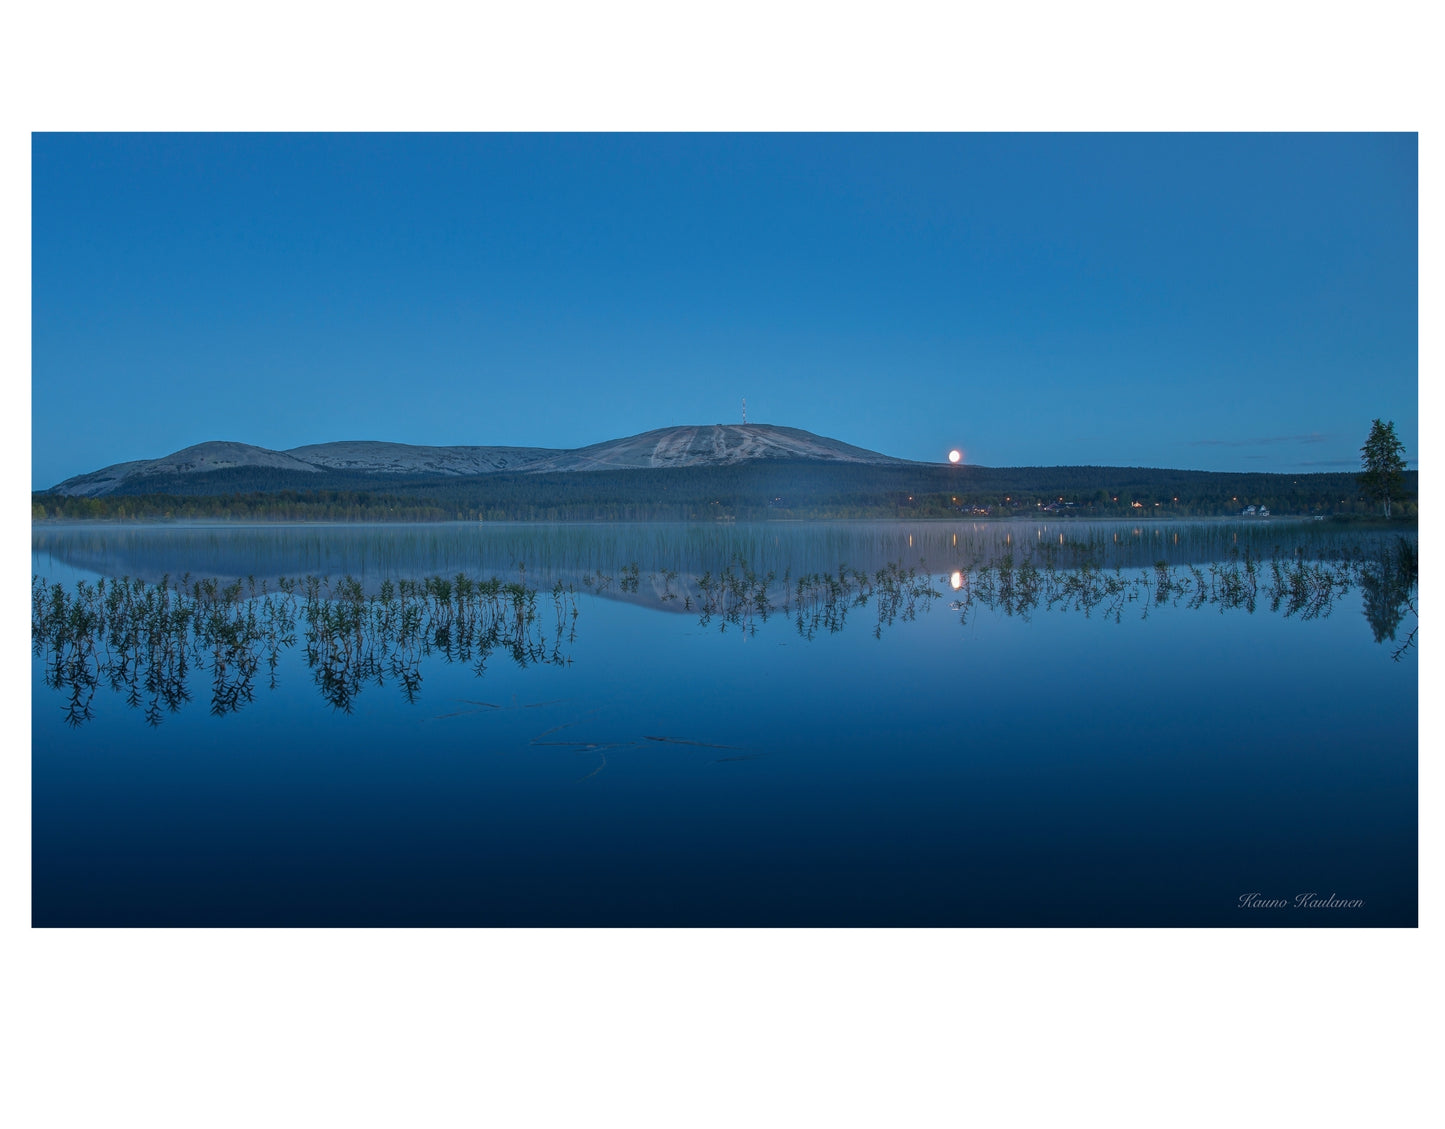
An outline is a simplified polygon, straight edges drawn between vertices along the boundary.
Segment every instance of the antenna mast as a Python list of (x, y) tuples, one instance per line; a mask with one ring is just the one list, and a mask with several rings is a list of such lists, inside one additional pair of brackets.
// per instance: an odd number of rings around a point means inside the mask
[(745, 396), (742, 400), (742, 423), (745, 427), (746, 423), (746, 400)]

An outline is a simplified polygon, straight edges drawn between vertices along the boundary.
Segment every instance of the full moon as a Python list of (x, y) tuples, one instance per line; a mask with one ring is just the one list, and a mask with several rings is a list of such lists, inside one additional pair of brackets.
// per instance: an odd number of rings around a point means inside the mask
[(961, 451), (957, 449), (952, 449), (948, 455), (948, 460), (952, 463), (956, 464), (960, 462), (962, 457)]

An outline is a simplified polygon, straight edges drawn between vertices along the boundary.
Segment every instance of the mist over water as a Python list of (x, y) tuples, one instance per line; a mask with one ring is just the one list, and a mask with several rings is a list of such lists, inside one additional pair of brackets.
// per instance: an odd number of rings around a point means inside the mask
[(1013, 557), (1064, 568), (1088, 562), (1102, 568), (1151, 567), (1158, 559), (1176, 565), (1227, 559), (1233, 554), (1337, 559), (1392, 540), (1392, 534), (1362, 534), (1327, 523), (1284, 519), (1226, 522), (1095, 522), (1067, 519), (1052, 521), (933, 522), (477, 524), (395, 525), (44, 525), (33, 533), (33, 569), (46, 576), (61, 566), (100, 575), (137, 577), (152, 581), (189, 575), (224, 579), (351, 575), (370, 589), (386, 577), (469, 574), (513, 578), (525, 571), (539, 583), (636, 564), (644, 571), (695, 574), (738, 560), (757, 572), (830, 572), (842, 564), (867, 571), (901, 560), (943, 572)]

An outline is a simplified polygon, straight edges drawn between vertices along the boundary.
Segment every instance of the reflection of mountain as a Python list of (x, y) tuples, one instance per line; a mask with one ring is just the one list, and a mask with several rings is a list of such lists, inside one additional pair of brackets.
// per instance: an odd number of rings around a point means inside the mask
[[(211, 713), (234, 713), (252, 700), (263, 659), (273, 684), (280, 654), (298, 647), (326, 701), (345, 711), (364, 686), (395, 680), (413, 702), (426, 656), (474, 665), (479, 676), (494, 651), (509, 655), (519, 664), (570, 664), (582, 592), (695, 616), (700, 624), (755, 633), (765, 622), (780, 619), (807, 641), (861, 622), (877, 638), (897, 622), (909, 622), (944, 598), (963, 625), (984, 611), (1027, 620), (1034, 615), (1071, 612), (1116, 623), (1147, 618), (1152, 608), (1237, 610), (1250, 615), (1261, 609), (1303, 622), (1329, 616), (1337, 598), (1359, 583), (1375, 642), (1393, 641), (1406, 611), (1414, 613), (1416, 550), (1401, 539), (1392, 554), (1330, 562), (1232, 560), (1220, 565), (1109, 571), (1091, 567), (1054, 569), (1011, 557), (953, 572), (947, 580), (903, 560), (870, 571), (844, 565), (819, 572), (757, 573), (739, 555), (716, 571), (643, 573), (638, 564), (555, 580), (548, 590), (493, 578), (432, 575), (420, 580), (387, 576), (371, 592), (355, 578), (217, 582), (213, 580), (150, 584), (137, 580), (65, 586), (32, 580), (32, 634), (46, 685), (68, 692), (67, 720), (75, 726), (91, 720), (91, 701), (102, 682), (124, 692), (133, 706), (147, 700), (146, 719), (153, 725), (191, 699), (187, 670), (210, 674)], [(1413, 628), (1395, 659), (1415, 645)]]
[(1394, 538), (1337, 532), (1324, 523), (1258, 523), (960, 522), (536, 524), (352, 525), (283, 524), (279, 525), (37, 525), (31, 530), (35, 569), (45, 576), (48, 561), (106, 575), (158, 580), (163, 576), (276, 579), (282, 576), (355, 576), (371, 591), (385, 578), (458, 574), (499, 576), (546, 588), (560, 580), (583, 590), (584, 576), (618, 576), (635, 562), (643, 587), (669, 572), (693, 580), (737, 562), (757, 573), (787, 576), (836, 572), (841, 565), (870, 572), (900, 559), (940, 573), (1006, 558), (1065, 569), (1087, 563), (1100, 569), (1152, 569), (1157, 560), (1179, 566), (1252, 558), (1334, 559), (1363, 551), (1373, 558), (1393, 545)]
[[(756, 424), (669, 427), (572, 450), (500, 446), (421, 446), (375, 441), (349, 441), (307, 445), (279, 452), (243, 443), (216, 441), (195, 445), (161, 458), (126, 462), (68, 479), (52, 488), (53, 494), (89, 496), (175, 489), (182, 478), (193, 487), (214, 472), (258, 467), (276, 472), (275, 481), (304, 486), (308, 477), (319, 481), (326, 471), (376, 476), (380, 479), (432, 476), (473, 476), (507, 472), (542, 473), (680, 467), (726, 466), (759, 460), (780, 460), (881, 465), (911, 465), (906, 461), (794, 428)], [(231, 489), (235, 480), (229, 477), (222, 485)], [(300, 476), (293, 483), (284, 475)]]

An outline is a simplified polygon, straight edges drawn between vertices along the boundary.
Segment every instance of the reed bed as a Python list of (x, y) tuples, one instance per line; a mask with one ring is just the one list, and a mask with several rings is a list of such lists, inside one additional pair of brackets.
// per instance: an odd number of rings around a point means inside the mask
[(67, 721), (75, 726), (91, 719), (95, 692), (102, 684), (123, 695), (153, 726), (191, 700), (195, 672), (210, 674), (210, 712), (231, 714), (253, 700), (263, 662), (268, 686), (275, 688), (281, 652), (299, 646), (324, 700), (347, 713), (364, 686), (395, 681), (410, 702), (421, 692), (423, 660), (435, 655), (447, 662), (468, 663), (480, 677), (490, 657), (499, 652), (519, 665), (568, 662), (578, 611), (574, 592), (559, 583), (546, 596), (520, 584), (458, 576), (384, 582), (370, 595), (354, 577), (282, 579), (274, 586), (251, 579), (224, 584), (212, 579), (150, 582), (127, 578), (77, 582), (73, 589), (32, 579), (32, 643), (47, 685), (66, 692)]
[[(468, 664), (479, 678), (497, 653), (519, 666), (571, 663), (580, 612), (576, 588), (558, 579), (549, 590), (462, 574), (383, 580), (371, 591), (356, 577), (221, 581), (190, 578), (82, 580), (70, 588), (32, 578), (32, 643), (46, 685), (63, 693), (67, 722), (76, 726), (92, 719), (96, 692), (104, 685), (156, 726), (191, 700), (207, 675), (210, 713), (235, 713), (254, 700), (258, 682), (275, 689), (283, 652), (298, 649), (324, 701), (347, 713), (365, 687), (395, 685), (409, 703), (420, 697), (426, 660)], [(1261, 556), (1247, 548), (1220, 560), (1176, 565), (1161, 557), (1146, 565), (1104, 567), (1097, 554), (1051, 548), (979, 557), (940, 573), (921, 561), (895, 560), (871, 571), (841, 563), (825, 570), (759, 570), (744, 552), (700, 573), (666, 569), (645, 573), (638, 561), (582, 577), (584, 590), (696, 615), (699, 625), (754, 633), (772, 617), (783, 617), (804, 641), (836, 633), (864, 615), (875, 638), (896, 623), (911, 621), (945, 599), (962, 624), (984, 611), (1014, 617), (1067, 612), (1118, 622), (1163, 606), (1251, 614), (1260, 610), (1304, 621), (1330, 616), (1340, 597), (1358, 587), (1375, 642), (1390, 643), (1397, 661), (1417, 645), (1418, 548), (1413, 541), (1399, 538), (1309, 555), (1300, 545), (1290, 553)]]

